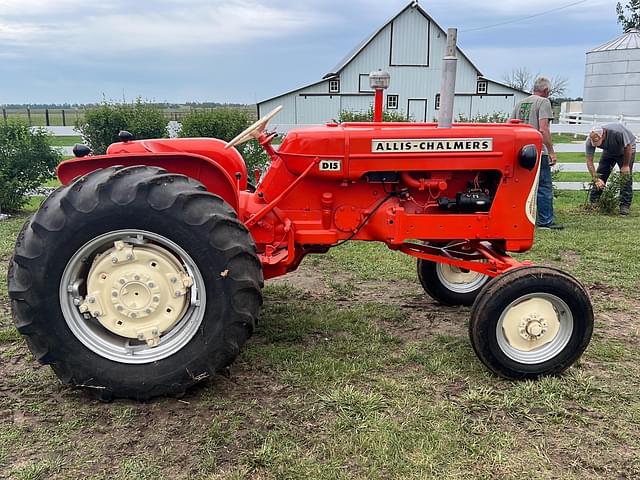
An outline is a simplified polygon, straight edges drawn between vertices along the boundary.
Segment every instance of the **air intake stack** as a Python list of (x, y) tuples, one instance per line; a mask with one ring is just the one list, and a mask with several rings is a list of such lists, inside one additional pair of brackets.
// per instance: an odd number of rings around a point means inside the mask
[(453, 110), (454, 106), (457, 63), (456, 49), (457, 39), (457, 29), (453, 28), (449, 28), (447, 34), (447, 44), (444, 58), (443, 59), (441, 87), (440, 90), (440, 107), (438, 121), (438, 128), (451, 128), (453, 120)]

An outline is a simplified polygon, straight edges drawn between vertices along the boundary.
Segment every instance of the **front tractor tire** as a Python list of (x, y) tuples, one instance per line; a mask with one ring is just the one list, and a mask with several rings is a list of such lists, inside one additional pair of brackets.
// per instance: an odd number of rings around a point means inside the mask
[(460, 305), (469, 306), (473, 304), (477, 296), (482, 289), (491, 279), (489, 276), (481, 273), (463, 269), (455, 266), (440, 262), (418, 259), (417, 262), (417, 268), (418, 278), (425, 292), (435, 300), (444, 305), (451, 306), (456, 306)]
[(155, 167), (108, 167), (77, 179), (53, 193), (24, 227), (18, 238), (8, 277), (9, 292), (15, 324), (38, 361), (50, 365), (64, 383), (86, 387), (104, 400), (120, 397), (143, 400), (162, 395), (181, 395), (189, 387), (231, 364), (254, 329), (261, 303), (262, 271), (252, 238), (231, 207), (196, 181)]
[(577, 361), (586, 348), (592, 335), (594, 320), (592, 306), (587, 292), (579, 282), (567, 274), (556, 269), (544, 267), (523, 267), (506, 272), (492, 280), (479, 294), (472, 308), (469, 330), (470, 340), (477, 355), (487, 368), (499, 376), (509, 379), (530, 379), (562, 373)]

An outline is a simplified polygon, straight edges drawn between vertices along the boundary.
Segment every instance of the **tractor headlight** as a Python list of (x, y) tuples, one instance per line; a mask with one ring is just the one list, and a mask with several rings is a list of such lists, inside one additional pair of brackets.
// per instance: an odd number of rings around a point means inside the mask
[(530, 171), (534, 168), (538, 159), (538, 154), (536, 146), (532, 144), (530, 144), (523, 147), (520, 151), (518, 155), (518, 159), (521, 166), (526, 169)]

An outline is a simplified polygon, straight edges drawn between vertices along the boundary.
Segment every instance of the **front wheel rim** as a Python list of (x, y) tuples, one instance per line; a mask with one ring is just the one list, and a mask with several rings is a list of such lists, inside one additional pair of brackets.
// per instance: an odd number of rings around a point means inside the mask
[(460, 294), (465, 294), (474, 292), (481, 288), (488, 281), (490, 277), (479, 272), (471, 271), (464, 271), (456, 266), (443, 263), (436, 263), (436, 273), (439, 280), (443, 286), (452, 292)]
[[(570, 308), (565, 301), (552, 294), (546, 293), (533, 293), (521, 297), (510, 303), (503, 311), (496, 325), (496, 335), (499, 348), (507, 357), (519, 363), (531, 365), (544, 363), (557, 357), (568, 345), (572, 336), (574, 328), (574, 319)], [(528, 315), (513, 315), (514, 310), (526, 304), (526, 302), (532, 302), (531, 304), (549, 305), (553, 310), (554, 314), (549, 314), (549, 308), (542, 314), (533, 307)], [(522, 340), (512, 341), (518, 335), (532, 343), (529, 349), (517, 348), (522, 344)], [(553, 336), (550, 340), (545, 338), (547, 327)], [(539, 347), (535, 347), (535, 342), (546, 341)], [(558, 323), (557, 327), (553, 328), (554, 322)], [(541, 310), (545, 310), (544, 306)]]
[[(174, 242), (163, 236), (152, 232), (134, 229), (127, 229), (110, 232), (93, 239), (77, 250), (67, 263), (60, 282), (59, 295), (60, 305), (66, 324), (79, 341), (91, 351), (106, 359), (127, 364), (143, 364), (159, 361), (180, 351), (197, 333), (204, 317), (206, 302), (206, 292), (204, 280), (197, 265), (186, 251)], [(177, 322), (159, 336), (157, 344), (153, 345), (118, 335), (108, 330), (94, 318), (87, 319), (80, 311), (81, 303), (78, 298), (83, 294), (78, 289), (86, 279), (87, 273), (94, 258), (118, 241), (141, 245), (149, 243), (168, 252), (179, 261), (187, 275), (193, 279), (193, 285), (190, 286), (185, 308)]]

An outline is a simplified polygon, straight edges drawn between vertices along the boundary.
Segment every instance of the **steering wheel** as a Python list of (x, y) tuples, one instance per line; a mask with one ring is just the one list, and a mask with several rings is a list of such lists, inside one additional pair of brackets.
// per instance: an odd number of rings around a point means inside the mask
[(269, 121), (283, 109), (283, 105), (280, 105), (255, 122), (226, 144), (224, 148), (227, 149), (243, 143), (252, 139), (252, 138), (257, 139), (264, 131)]

